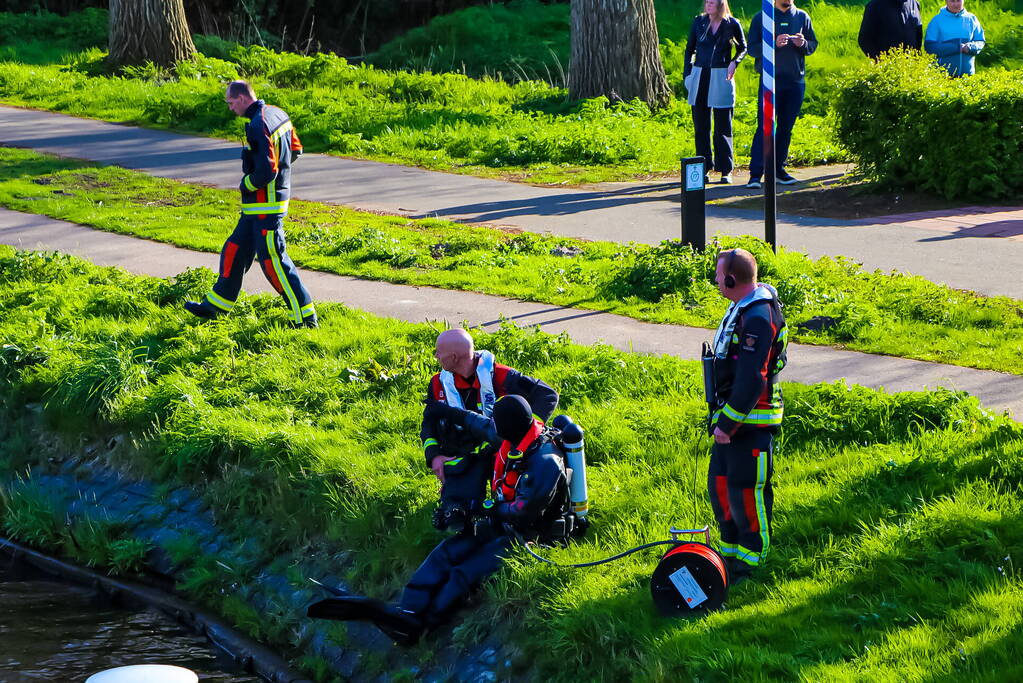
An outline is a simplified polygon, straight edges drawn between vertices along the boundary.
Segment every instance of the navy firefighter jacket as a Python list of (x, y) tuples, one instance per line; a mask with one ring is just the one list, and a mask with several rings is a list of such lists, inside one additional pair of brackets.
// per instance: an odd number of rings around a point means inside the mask
[(245, 141), (242, 153), (242, 168), (244, 176), (240, 182), (242, 201), (242, 214), (249, 215), (287, 214), (290, 195), (291, 165), (302, 152), (302, 145), (287, 114), (278, 107), (268, 105), (262, 100), (257, 100), (246, 110), (245, 116), (251, 120), (245, 125)]
[(783, 398), (776, 377), (786, 363), (787, 329), (779, 301), (772, 287), (761, 285), (751, 297), (753, 301), (735, 303), (729, 312), (738, 307), (734, 326), (728, 334), (727, 351), (715, 358), (714, 369), (717, 405), (711, 421), (711, 431), (715, 425), (730, 436), (743, 429), (750, 428), (776, 429), (781, 424), (783, 413)]

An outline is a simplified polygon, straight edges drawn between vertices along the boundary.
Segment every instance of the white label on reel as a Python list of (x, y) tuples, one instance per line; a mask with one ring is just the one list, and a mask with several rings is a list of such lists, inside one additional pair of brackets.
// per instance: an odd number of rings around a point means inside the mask
[(687, 605), (691, 608), (695, 608), (709, 598), (703, 591), (690, 572), (687, 567), (684, 566), (669, 576), (672, 583), (685, 600)]

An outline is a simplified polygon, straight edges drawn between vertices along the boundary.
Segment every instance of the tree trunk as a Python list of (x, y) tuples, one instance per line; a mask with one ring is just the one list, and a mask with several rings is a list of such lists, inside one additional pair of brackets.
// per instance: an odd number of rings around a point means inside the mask
[(654, 0), (571, 0), (571, 60), (569, 80), (570, 98), (577, 99), (605, 96), (613, 102), (638, 98), (653, 107), (663, 106), (669, 101), (670, 93), (659, 51), (659, 39), (655, 19)]
[(183, 7), (183, 0), (109, 0), (109, 17), (110, 21), (108, 62), (114, 66), (139, 65), (149, 61), (163, 67), (172, 67), (176, 62), (194, 58), (196, 51), (188, 27)]

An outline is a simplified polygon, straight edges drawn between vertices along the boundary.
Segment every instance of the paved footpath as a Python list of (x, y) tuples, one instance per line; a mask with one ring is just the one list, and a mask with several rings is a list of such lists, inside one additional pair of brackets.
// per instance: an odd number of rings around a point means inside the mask
[[(548, 333), (567, 332), (576, 343), (591, 344), (601, 341), (625, 351), (671, 355), (692, 360), (698, 356), (701, 342), (711, 337), (711, 330), (645, 323), (607, 313), (512, 300), (467, 292), (400, 285), (303, 270), (302, 278), (317, 300), (336, 301), (377, 315), (417, 322), (440, 320), (455, 324), (463, 322), (486, 329), (495, 329), (503, 317), (522, 325), (538, 325)], [(781, 376), (784, 380), (804, 383), (829, 382), (844, 378), (850, 383), (895, 391), (918, 390), (941, 386), (964, 390), (980, 398), (984, 405), (996, 411), (1008, 410), (1018, 419), (1023, 416), (1023, 376), (812, 346), (790, 344), (790, 364)], [(216, 271), (218, 255), (191, 251), (151, 241), (109, 233), (50, 218), (0, 209), (0, 243), (24, 249), (56, 250), (74, 254), (98, 264), (120, 266), (130, 271), (161, 277), (173, 276), (189, 267), (204, 266)], [(266, 281), (255, 270), (250, 272), (245, 283), (248, 291), (270, 292)]]
[[(680, 236), (678, 182), (604, 184), (594, 189), (540, 187), (310, 153), (301, 160), (295, 172), (298, 198), (414, 217), (433, 216), (462, 221), (497, 224), (592, 239), (653, 243)], [(934, 214), (851, 221), (779, 216), (778, 243), (814, 256), (845, 255), (869, 268), (909, 272), (962, 289), (1023, 299), (1023, 280), (1018, 271), (1023, 259), (1023, 211), (982, 208)], [(235, 189), (239, 179), (239, 143), (131, 127), (31, 110), (0, 107), (0, 145), (26, 147), (45, 152), (134, 168), (159, 176)], [(755, 211), (708, 206), (708, 233), (763, 235), (762, 220)], [(734, 188), (710, 186), (708, 198), (741, 191)]]

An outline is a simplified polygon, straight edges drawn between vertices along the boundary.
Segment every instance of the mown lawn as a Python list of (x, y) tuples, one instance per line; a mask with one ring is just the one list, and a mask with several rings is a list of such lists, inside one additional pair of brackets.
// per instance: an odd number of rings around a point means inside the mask
[[(295, 201), (286, 225), (290, 253), (302, 267), (366, 278), (471, 291), (613, 312), (652, 322), (715, 327), (726, 305), (711, 282), (715, 249), (702, 254), (670, 242), (656, 247), (579, 240), (531, 233), (517, 234), (437, 220), (415, 221), (360, 212), (341, 207)], [(1023, 374), (1023, 305), (1005, 297), (984, 297), (899, 273), (869, 272), (844, 258), (811, 260), (803, 254), (782, 249), (776, 256), (758, 239), (720, 237), (721, 247), (745, 246), (757, 254), (763, 281), (776, 285), (796, 341), (836, 345), (864, 351)], [(218, 251), (235, 223), (237, 193), (151, 177), (138, 172), (40, 155), (33, 152), (0, 148), (0, 206), (205, 251)], [(838, 324), (824, 331), (799, 331), (798, 325), (816, 316), (834, 317)]]
[[(515, 647), (509, 677), (560, 680), (1015, 680), (1023, 676), (1023, 584), (1018, 568), (1023, 549), (1023, 426), (979, 409), (974, 399), (947, 391), (890, 395), (858, 387), (785, 385), (788, 412), (777, 451), (775, 540), (766, 574), (733, 590), (726, 610), (699, 621), (669, 621), (653, 614), (647, 582), (658, 556), (634, 555), (609, 568), (563, 571), (516, 556), (457, 629), (431, 636), (415, 653), (425, 661), (449, 638), (465, 644), (492, 634)], [(209, 286), (213, 273), (192, 270), (171, 281), (133, 276), (62, 255), (0, 249), (0, 396), (9, 415), (35, 403), (54, 429), (77, 433), (128, 433), (137, 445), (119, 464), (158, 480), (187, 482), (201, 490), (224, 526), (274, 547), (350, 554), (341, 570), (358, 591), (389, 598), (439, 537), (428, 525), (436, 490), (418, 445), (419, 397), (431, 372), (435, 327), (384, 320), (336, 305), (323, 304), (320, 330), (287, 330), (284, 310), (270, 298), (246, 298), (231, 317), (207, 325), (188, 318), (179, 304)], [(700, 484), (708, 448), (697, 363), (572, 345), (568, 340), (506, 326), (494, 334), (476, 334), (477, 345), (561, 390), (563, 409), (586, 428), (594, 527), (585, 541), (550, 554), (561, 561), (584, 561), (664, 536), (669, 524), (707, 524), (712, 518)], [(39, 458), (5, 427), (0, 464), (6, 473), (22, 472)], [(8, 532), (12, 509), (2, 502), (0, 524)]]

